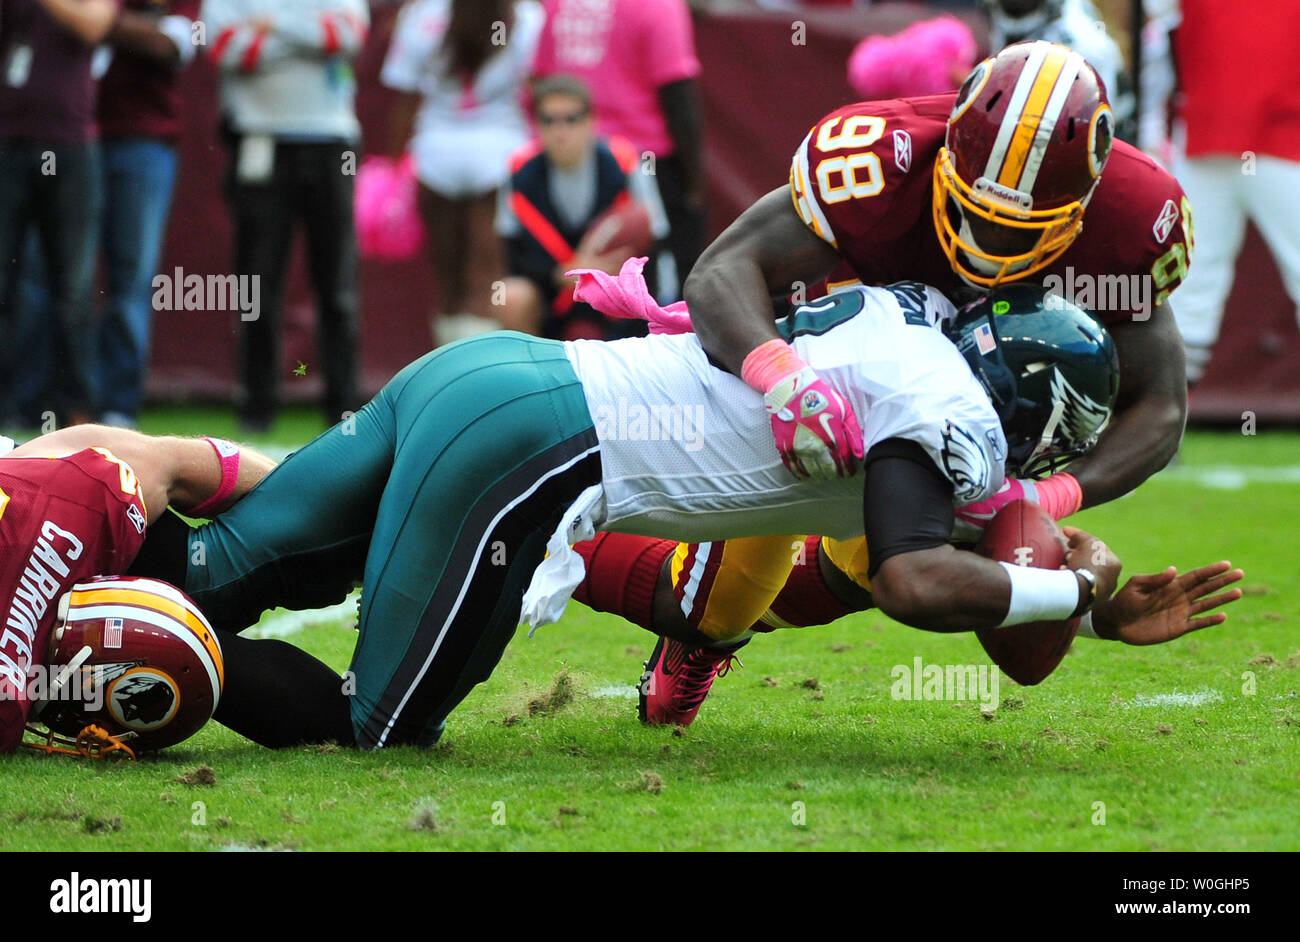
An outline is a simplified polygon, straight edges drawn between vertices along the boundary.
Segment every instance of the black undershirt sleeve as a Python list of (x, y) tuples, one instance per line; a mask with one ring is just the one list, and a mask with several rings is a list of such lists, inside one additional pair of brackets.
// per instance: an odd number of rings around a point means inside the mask
[(167, 508), (161, 516), (148, 527), (145, 540), (125, 575), (159, 579), (183, 589), (185, 585), (190, 539), (193, 531), (181, 516)]
[(918, 443), (905, 439), (890, 438), (872, 447), (864, 461), (864, 521), (870, 560), (868, 576), (872, 577), (886, 559), (899, 554), (932, 548), (950, 541), (954, 521), (953, 486)]

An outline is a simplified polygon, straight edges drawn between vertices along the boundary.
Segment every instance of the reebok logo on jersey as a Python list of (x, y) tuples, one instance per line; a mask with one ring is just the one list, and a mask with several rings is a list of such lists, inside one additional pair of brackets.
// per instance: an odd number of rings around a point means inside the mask
[(1167, 240), (1179, 216), (1178, 208), (1170, 198), (1164, 204), (1152, 228), (1153, 233), (1157, 241), (1162, 244)]
[(905, 173), (909, 172), (912, 158), (912, 141), (909, 132), (902, 130), (894, 130), (893, 135), (895, 164), (901, 172)]
[(127, 510), (127, 517), (134, 526), (138, 533), (144, 533), (146, 526), (146, 522), (143, 514), (135, 504), (131, 504)]

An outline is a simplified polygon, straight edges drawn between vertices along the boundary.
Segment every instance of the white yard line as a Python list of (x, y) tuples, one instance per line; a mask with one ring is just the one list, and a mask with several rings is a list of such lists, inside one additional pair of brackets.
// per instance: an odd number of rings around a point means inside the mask
[(1219, 490), (1240, 490), (1252, 484), (1300, 484), (1300, 465), (1264, 466), (1238, 465), (1217, 465), (1191, 466), (1177, 465), (1161, 472), (1152, 478), (1153, 481), (1186, 484)]
[(1194, 707), (1209, 703), (1221, 702), (1225, 699), (1219, 691), (1206, 688), (1186, 693), (1177, 691), (1149, 696), (1137, 695), (1129, 705), (1137, 707)]

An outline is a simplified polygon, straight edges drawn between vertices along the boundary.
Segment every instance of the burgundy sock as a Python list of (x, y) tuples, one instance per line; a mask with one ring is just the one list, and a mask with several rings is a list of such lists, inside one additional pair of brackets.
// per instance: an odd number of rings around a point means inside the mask
[(677, 542), (638, 536), (601, 532), (592, 540), (576, 544), (574, 548), (583, 558), (587, 574), (572, 597), (597, 611), (614, 613), (648, 630), (652, 630), (653, 604), (658, 578), (664, 562), (676, 549)]

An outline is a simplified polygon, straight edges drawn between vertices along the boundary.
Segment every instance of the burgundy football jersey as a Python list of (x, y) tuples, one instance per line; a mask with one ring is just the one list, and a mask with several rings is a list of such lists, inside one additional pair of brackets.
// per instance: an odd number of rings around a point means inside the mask
[(59, 599), (76, 583), (97, 575), (124, 573), (143, 544), (147, 520), (143, 492), (131, 467), (104, 449), (87, 449), (64, 458), (0, 458), (0, 620), (0, 752), (12, 749), (21, 739), (30, 706), (27, 696), (28, 677), (46, 660)]
[[(939, 244), (932, 218), (933, 170), (956, 92), (936, 96), (857, 103), (841, 108), (817, 122), (796, 151), (789, 182), (796, 212), (817, 235), (835, 247), (847, 264), (831, 276), (831, 282), (853, 277), (871, 286), (914, 279), (950, 292), (962, 285)], [(1029, 277), (1111, 323), (1144, 319), (1179, 286), (1186, 274), (1192, 237), (1190, 204), (1176, 180), (1138, 150), (1117, 139), (1084, 215), (1082, 233), (1054, 263)]]

